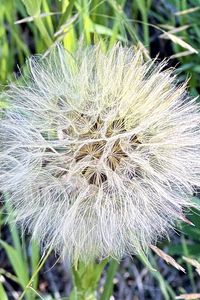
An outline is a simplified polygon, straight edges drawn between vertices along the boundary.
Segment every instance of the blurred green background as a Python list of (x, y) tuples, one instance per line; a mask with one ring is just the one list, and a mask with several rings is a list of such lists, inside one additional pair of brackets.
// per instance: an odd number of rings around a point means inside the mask
[[(118, 40), (126, 45), (142, 48), (145, 55), (160, 59), (167, 58), (169, 67), (175, 67), (180, 82), (187, 79), (189, 91), (193, 96), (198, 96), (200, 85), (200, 0), (107, 0), (14, 0), (0, 0), (0, 90), (4, 89), (9, 82), (15, 80), (20, 74), (20, 69), (30, 55), (38, 53), (46, 54), (58, 42), (62, 42), (65, 48), (70, 51), (74, 51), (80, 42), (89, 45), (99, 42), (105, 50), (111, 48)], [(172, 236), (171, 241), (164, 241), (159, 246), (185, 268), (186, 274), (182, 273), (166, 263), (153, 252), (149, 253), (148, 260), (144, 257), (127, 258), (122, 261), (114, 280), (114, 286), (112, 299), (127, 300), (175, 299), (175, 295), (190, 294), (190, 298), (179, 298), (183, 299), (200, 299), (200, 248), (200, 219), (198, 211), (190, 211), (187, 217), (195, 226), (186, 223), (177, 225), (177, 235)], [(6, 197), (2, 197), (3, 203), (1, 207), (0, 222), (0, 300), (25, 299), (29, 300), (42, 299), (67, 299), (71, 287), (70, 274), (67, 266), (53, 255), (48, 253), (48, 259), (41, 257), (39, 247), (27, 237), (22, 237), (19, 231), (13, 224), (11, 208), (6, 204)], [(0, 103), (1, 110), (7, 107), (7, 103), (1, 98)], [(194, 201), (199, 205), (198, 193), (194, 197)], [(97, 293), (101, 294), (101, 282)], [(7, 213), (11, 214), (7, 221)], [(25, 289), (25, 294), (21, 294)]]

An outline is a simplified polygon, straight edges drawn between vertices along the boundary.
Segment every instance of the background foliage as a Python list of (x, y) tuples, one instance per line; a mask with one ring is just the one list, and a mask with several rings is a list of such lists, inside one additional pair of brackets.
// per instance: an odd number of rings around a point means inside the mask
[[(160, 59), (167, 57), (169, 66), (176, 66), (180, 81), (187, 79), (190, 92), (194, 96), (198, 95), (200, 84), (200, 0), (194, 0), (75, 0), (0, 0), (0, 89), (4, 89), (7, 83), (19, 76), (19, 67), (23, 67), (26, 58), (32, 54), (39, 53), (46, 53), (58, 42), (62, 42), (68, 51), (74, 51), (80, 42), (88, 45), (100, 42), (105, 49), (109, 48), (118, 41), (130, 45), (143, 48), (145, 54)], [(148, 259), (143, 255), (137, 258), (126, 258), (121, 264), (114, 280), (114, 289), (112, 299), (174, 299), (175, 295), (190, 294), (191, 299), (200, 299), (199, 260), (200, 262), (200, 220), (198, 211), (191, 211), (187, 217), (195, 226), (186, 223), (177, 225), (178, 235), (174, 235), (171, 241), (164, 241), (159, 246), (167, 253), (173, 256), (177, 262), (184, 266), (186, 274), (180, 272), (167, 265), (153, 252), (149, 253)], [(21, 236), (19, 230), (13, 224), (11, 208), (6, 204), (6, 195), (4, 195), (0, 216), (0, 300), (25, 299), (29, 300), (42, 299), (67, 299), (71, 286), (71, 281), (67, 265), (63, 265), (60, 261), (55, 265), (56, 259), (53, 254), (47, 253), (48, 259), (41, 257), (38, 245)], [(101, 296), (105, 278), (101, 278), (97, 293)], [(8, 104), (0, 98), (0, 108), (5, 109)], [(199, 203), (198, 196), (193, 200)]]

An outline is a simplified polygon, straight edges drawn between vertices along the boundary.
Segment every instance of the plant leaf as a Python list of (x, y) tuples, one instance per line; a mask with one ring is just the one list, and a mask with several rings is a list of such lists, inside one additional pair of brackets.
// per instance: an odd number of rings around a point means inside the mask
[(35, 16), (40, 14), (40, 11), (42, 0), (21, 0), (25, 6), (28, 14), (31, 16)]
[(176, 268), (177, 269), (185, 273), (185, 269), (179, 264), (175, 261), (175, 259), (171, 257), (171, 256), (167, 254), (163, 251), (157, 247), (153, 245), (150, 245), (150, 248), (159, 256), (165, 261), (169, 264)]
[(2, 279), (1, 280), (2, 275), (0, 278), (0, 299), (3, 300), (8, 300), (8, 298), (3, 286), (2, 281), (1, 283)]

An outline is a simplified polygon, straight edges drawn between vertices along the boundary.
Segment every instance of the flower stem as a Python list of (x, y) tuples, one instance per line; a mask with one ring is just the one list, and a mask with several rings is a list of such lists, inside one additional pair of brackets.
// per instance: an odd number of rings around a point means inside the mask
[(80, 261), (79, 261), (77, 265), (72, 267), (72, 273), (73, 289), (70, 295), (70, 300), (97, 300), (97, 289), (98, 283), (101, 277), (102, 271), (103, 273), (104, 268), (108, 261), (107, 258), (99, 263), (94, 262), (92, 263), (87, 263), (87, 264)]
[(109, 300), (113, 290), (113, 279), (118, 268), (119, 264), (116, 260), (112, 259), (108, 268), (107, 274), (106, 281), (104, 285), (104, 289), (101, 298), (101, 300)]

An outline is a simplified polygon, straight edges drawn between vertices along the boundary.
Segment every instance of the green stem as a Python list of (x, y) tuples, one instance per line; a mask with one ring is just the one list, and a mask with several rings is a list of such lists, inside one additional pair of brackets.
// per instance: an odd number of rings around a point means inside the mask
[(36, 17), (34, 21), (35, 23), (35, 24), (37, 27), (40, 33), (47, 48), (51, 46), (53, 42), (53, 41), (50, 36), (43, 22), (39, 16), (37, 19)]
[(118, 268), (119, 264), (116, 260), (112, 259), (108, 268), (106, 280), (104, 287), (103, 294), (102, 292), (101, 300), (109, 300), (111, 295), (113, 291), (113, 279), (115, 275)]
[(75, 3), (75, 0), (71, 0), (69, 3), (69, 4), (66, 10), (63, 14), (61, 18), (60, 19), (58, 29), (59, 29), (61, 25), (63, 25), (66, 21), (67, 23), (67, 20), (71, 13), (73, 7)]
[(97, 300), (97, 289), (98, 283), (100, 279), (105, 266), (107, 264), (108, 260), (106, 259), (99, 263), (91, 262), (93, 263), (87, 263), (87, 264), (80, 261), (76, 264), (78, 265), (72, 267), (72, 273), (73, 289), (70, 295), (69, 299), (72, 300)]
[[(193, 292), (196, 293), (196, 289), (193, 273), (192, 267), (187, 261), (186, 263), (187, 267), (190, 281)], [(189, 255), (188, 246), (187, 248), (187, 243), (183, 234), (182, 233), (181, 238), (182, 246), (184, 254), (184, 256), (188, 257)]]
[(27, 285), (22, 293), (19, 298), (19, 300), (22, 300), (26, 293), (27, 289), (29, 289), (32, 285), (36, 276), (37, 276), (39, 272), (45, 263), (47, 259), (52, 251), (51, 247), (47, 252), (45, 256), (42, 258), (41, 259), (39, 263), (38, 264), (37, 268), (32, 275)]

